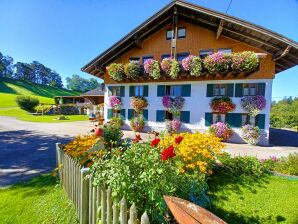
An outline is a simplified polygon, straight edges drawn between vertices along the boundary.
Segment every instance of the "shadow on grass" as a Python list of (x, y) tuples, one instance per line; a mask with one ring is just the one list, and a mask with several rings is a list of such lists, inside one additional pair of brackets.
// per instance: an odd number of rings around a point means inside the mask
[(12, 94), (16, 94), (17, 92), (13, 89), (4, 83), (2, 82), (0, 82), (0, 92), (5, 93)]

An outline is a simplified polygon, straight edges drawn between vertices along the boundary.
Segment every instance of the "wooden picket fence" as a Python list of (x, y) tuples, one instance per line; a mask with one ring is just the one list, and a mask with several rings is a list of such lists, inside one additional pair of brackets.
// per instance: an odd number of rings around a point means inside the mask
[(134, 202), (129, 209), (125, 197), (120, 202), (114, 201), (111, 196), (112, 190), (110, 187), (107, 188), (103, 186), (92, 186), (92, 179), (86, 177), (89, 173), (89, 168), (84, 168), (72, 158), (65, 154), (59, 143), (56, 143), (56, 154), (57, 166), (61, 167), (58, 174), (63, 187), (67, 195), (73, 203), (78, 217), (81, 224), (133, 224), (150, 224), (149, 219), (146, 212), (143, 213), (140, 220), (138, 220), (137, 213), (137, 209)]

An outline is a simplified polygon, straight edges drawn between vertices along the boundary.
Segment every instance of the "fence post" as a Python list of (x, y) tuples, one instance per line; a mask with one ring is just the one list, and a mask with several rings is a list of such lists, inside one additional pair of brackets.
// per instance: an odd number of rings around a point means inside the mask
[(112, 206), (111, 191), (111, 187), (108, 187), (107, 194), (107, 224), (111, 224), (112, 222)]
[(80, 199), (81, 204), (80, 209), (81, 207), (80, 216), (80, 224), (88, 224), (89, 222), (89, 200), (89, 181), (90, 180), (86, 179), (86, 176), (89, 172), (89, 168), (82, 168), (81, 171), (81, 180)]
[(107, 196), (105, 187), (104, 184), (101, 188), (101, 224), (106, 224), (106, 216), (107, 218), (106, 214)]
[(149, 218), (146, 211), (145, 211), (141, 217), (141, 224), (150, 224), (149, 219)]
[[(56, 167), (60, 168), (59, 167), (59, 165), (62, 164), (61, 149), (60, 150), (61, 143), (56, 143)], [(59, 180), (60, 182), (62, 181), (61, 178), (61, 171), (59, 168), (58, 173)]]
[(136, 207), (134, 202), (130, 208), (130, 213), (129, 222), (127, 223), (132, 224), (137, 224), (137, 212)]
[(126, 199), (123, 197), (120, 203), (120, 224), (127, 224), (127, 208)]
[(115, 201), (113, 203), (113, 224), (118, 224), (119, 222), (119, 214), (118, 207)]

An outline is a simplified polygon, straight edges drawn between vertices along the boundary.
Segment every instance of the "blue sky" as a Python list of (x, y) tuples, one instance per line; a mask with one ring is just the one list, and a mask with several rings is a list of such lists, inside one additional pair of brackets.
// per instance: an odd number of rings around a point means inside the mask
[[(148, 1), (132, 0), (25, 0), (0, 0), (0, 51), (13, 57), (16, 61), (29, 62), (36, 60), (55, 70), (65, 78), (73, 74), (78, 74), (90, 78), (87, 74), (80, 72), (80, 68), (97, 55), (110, 46), (170, 1), (166, 0), (152, 0)], [(235, 16), (265, 27), (298, 41), (298, 0), (251, 0), (247, 1), (239, 0), (233, 0), (228, 14)], [(275, 100), (285, 96), (298, 96), (298, 66), (276, 75), (273, 87), (273, 96)], [(192, 0), (192, 2), (208, 8), (224, 12), (229, 4), (230, 0)]]

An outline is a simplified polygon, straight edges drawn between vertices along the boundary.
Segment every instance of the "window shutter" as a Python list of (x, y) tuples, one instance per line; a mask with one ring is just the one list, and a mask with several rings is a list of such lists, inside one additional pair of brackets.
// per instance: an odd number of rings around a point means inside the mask
[(135, 95), (134, 90), (135, 86), (129, 86), (129, 97), (131, 97)]
[(226, 115), (226, 122), (229, 126), (233, 128), (234, 127), (241, 127), (241, 114), (239, 113), (229, 113), (227, 114)]
[(258, 114), (256, 117), (257, 126), (261, 129), (264, 129), (265, 127), (265, 114)]
[(133, 111), (135, 110), (131, 109), (128, 109), (128, 120), (132, 119), (133, 117)]
[(266, 84), (264, 83), (258, 83), (258, 95), (266, 96), (265, 95), (265, 90)]
[(111, 96), (112, 94), (112, 86), (108, 86), (108, 96)]
[(165, 119), (165, 111), (161, 110), (157, 110), (156, 113), (156, 121), (159, 122), (163, 122)]
[(147, 110), (143, 110), (143, 114), (145, 121), (148, 121), (148, 110), (146, 109)]
[(120, 86), (120, 97), (124, 97), (125, 95), (125, 86)]
[(190, 84), (188, 85), (182, 85), (182, 96), (185, 97), (190, 97), (191, 95), (191, 85)]
[(235, 97), (243, 97), (243, 83), (236, 83), (235, 92)]
[(160, 97), (165, 96), (165, 85), (158, 85), (157, 88), (157, 96)]
[(190, 111), (181, 111), (181, 113), (180, 118), (183, 123), (190, 123)]
[(205, 113), (205, 126), (207, 127), (212, 125), (212, 113)]
[(107, 118), (110, 119), (112, 118), (113, 114), (113, 113), (112, 109), (108, 109), (107, 114)]
[(227, 84), (227, 96), (232, 97), (234, 96), (234, 84)]
[(207, 92), (206, 96), (209, 97), (213, 97), (213, 94), (214, 84), (207, 84)]
[(143, 92), (144, 97), (148, 97), (148, 85), (145, 85), (144, 88), (144, 94)]
[(121, 109), (121, 119), (124, 120), (125, 120), (125, 109)]

